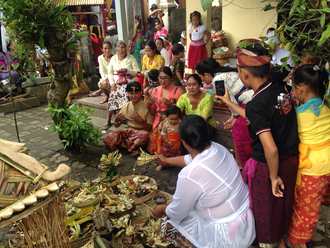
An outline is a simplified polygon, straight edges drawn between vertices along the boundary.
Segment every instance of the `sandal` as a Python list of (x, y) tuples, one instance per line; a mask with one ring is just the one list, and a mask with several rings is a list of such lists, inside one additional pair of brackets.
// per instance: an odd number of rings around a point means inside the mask
[(99, 103), (102, 104), (108, 102), (108, 99), (106, 98), (104, 99)]
[(108, 130), (111, 126), (111, 123), (106, 123), (106, 124), (102, 126), (103, 131), (104, 130)]

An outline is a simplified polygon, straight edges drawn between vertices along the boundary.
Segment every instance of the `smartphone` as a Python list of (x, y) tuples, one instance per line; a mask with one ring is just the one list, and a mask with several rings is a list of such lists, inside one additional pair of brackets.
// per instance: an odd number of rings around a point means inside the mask
[(225, 92), (225, 89), (224, 80), (218, 80), (220, 81), (215, 81), (216, 95), (220, 96), (224, 96)]

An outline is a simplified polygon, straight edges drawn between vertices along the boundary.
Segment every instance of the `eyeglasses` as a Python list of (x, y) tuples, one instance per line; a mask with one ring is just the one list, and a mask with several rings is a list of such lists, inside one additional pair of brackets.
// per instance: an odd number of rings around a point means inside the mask
[(160, 77), (157, 79), (164, 81), (171, 79), (168, 77), (163, 77), (165, 78)]

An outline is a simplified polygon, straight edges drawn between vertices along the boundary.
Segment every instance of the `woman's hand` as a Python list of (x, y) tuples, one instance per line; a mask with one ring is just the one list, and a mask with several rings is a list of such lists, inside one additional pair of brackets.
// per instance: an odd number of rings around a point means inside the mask
[(234, 124), (236, 120), (232, 114), (231, 117), (225, 122), (224, 123), (224, 129), (232, 129)]
[(225, 94), (224, 96), (220, 96), (216, 95), (215, 98), (221, 101), (218, 102), (223, 103), (227, 105), (231, 102), (229, 95), (228, 89), (226, 87), (225, 89)]
[(143, 90), (147, 87), (147, 85), (145, 81), (144, 79), (142, 91)]
[(151, 209), (152, 214), (157, 218), (161, 218), (165, 216), (166, 216), (166, 214), (165, 210), (167, 206), (168, 205), (157, 205), (155, 208)]
[(280, 187), (283, 191), (284, 189), (284, 184), (282, 180), (278, 175), (277, 177), (272, 179), (271, 177), (272, 191), (274, 196), (277, 197), (283, 197), (283, 193), (280, 189)]
[(163, 155), (161, 154), (157, 154), (159, 153), (155, 152), (155, 155), (152, 156), (152, 159), (155, 160), (159, 159), (162, 163), (167, 164), (166, 162), (167, 158)]
[(162, 98), (162, 101), (165, 105), (169, 107), (174, 105), (175, 103), (174, 104), (174, 100), (172, 97), (169, 101), (167, 98)]
[(135, 76), (137, 77), (141, 76), (141, 73), (139, 72), (135, 72)]
[(150, 96), (147, 102), (147, 108), (150, 109), (152, 105), (156, 102), (156, 98), (152, 96)]
[(127, 68), (120, 68), (120, 70), (117, 70), (117, 73), (123, 73), (127, 72)]
[(168, 147), (170, 147), (170, 149), (173, 145), (174, 144), (170, 141), (167, 142)]
[(111, 85), (111, 89), (112, 91), (116, 91), (117, 90), (117, 86), (115, 82), (114, 84)]

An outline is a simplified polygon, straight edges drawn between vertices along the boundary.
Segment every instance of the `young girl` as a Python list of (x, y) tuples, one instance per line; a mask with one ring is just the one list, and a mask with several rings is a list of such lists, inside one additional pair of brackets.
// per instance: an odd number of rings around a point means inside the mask
[(155, 21), (154, 22), (156, 31), (154, 33), (154, 41), (162, 35), (166, 35), (168, 33), (166, 29), (162, 27), (162, 24), (159, 19), (155, 19)]
[(319, 216), (321, 202), (326, 191), (330, 183), (330, 119), (330, 110), (324, 103), (323, 99), (329, 82), (325, 69), (321, 69), (316, 65), (305, 64), (297, 68), (293, 74), (292, 81), (294, 96), (302, 105), (296, 108), (298, 127), (298, 133), (300, 141), (299, 148), (299, 167), (297, 179), (292, 219), (288, 232), (289, 246), (294, 247), (306, 247), (305, 243), (312, 240), (314, 232)]
[[(188, 55), (188, 68), (191, 69), (193, 74), (195, 73), (195, 67), (197, 63), (204, 59), (207, 59), (207, 54), (206, 45), (209, 40), (211, 36), (210, 32), (206, 30), (206, 26), (201, 24), (201, 16), (200, 12), (196, 11), (195, 11), (190, 14), (190, 22), (193, 24), (188, 27), (189, 36), (190, 35), (191, 40)], [(203, 37), (205, 33), (207, 36), (206, 40), (204, 42)]]
[(149, 83), (149, 85), (144, 89), (145, 101), (146, 102), (147, 102), (149, 98), (152, 94), (152, 90), (160, 85), (158, 78), (159, 74), (159, 71), (156, 69), (153, 69), (146, 71), (146, 75), (145, 75)]
[[(182, 152), (181, 145), (181, 141), (178, 129), (180, 122), (181, 110), (175, 105), (166, 108), (166, 115), (167, 119), (162, 128), (161, 134), (158, 139), (157, 144), (157, 153), (165, 156), (166, 157), (173, 157), (180, 156)], [(170, 165), (166, 165), (159, 160), (159, 165), (156, 169), (156, 171), (161, 171), (164, 166), (172, 166)]]
[(170, 58), (169, 54), (165, 48), (164, 46), (164, 42), (162, 38), (161, 39), (160, 37), (156, 39), (155, 42), (157, 49), (164, 58), (165, 60), (165, 66), (169, 67), (170, 65)]
[(134, 57), (137, 61), (141, 71), (142, 68), (141, 61), (141, 57), (140, 52), (142, 49), (142, 43), (144, 38), (144, 34), (143, 31), (144, 31), (142, 23), (142, 19), (140, 15), (136, 15), (134, 20), (135, 22), (134, 29), (134, 33), (132, 39), (133, 43), (135, 46), (133, 55)]

